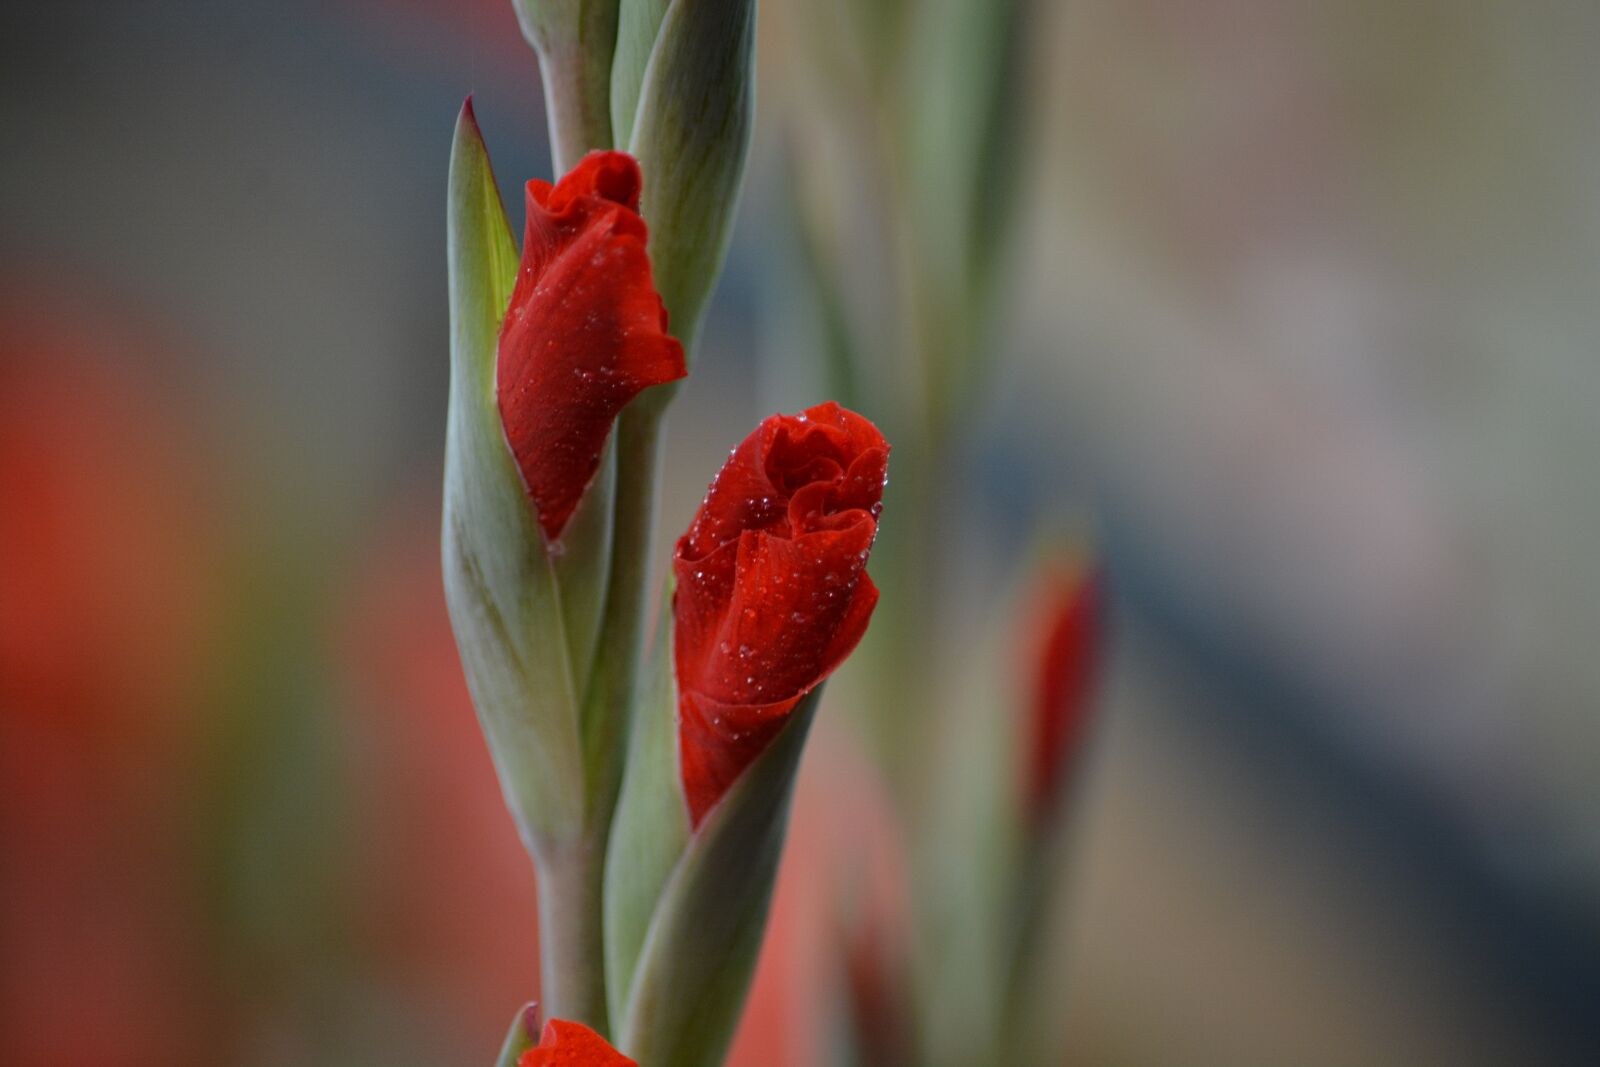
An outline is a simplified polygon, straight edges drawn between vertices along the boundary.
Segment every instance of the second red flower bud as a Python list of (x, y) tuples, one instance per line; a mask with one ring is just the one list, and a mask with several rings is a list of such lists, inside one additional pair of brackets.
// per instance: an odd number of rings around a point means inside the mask
[(685, 796), (695, 826), (782, 726), (798, 701), (837, 667), (862, 638), (879, 594), (865, 568), (876, 534), (890, 448), (871, 422), (831, 402), (797, 415), (767, 418), (730, 456), (710, 488), (692, 525), (680, 540), (672, 563), (676, 580), (674, 661), (678, 686), (680, 756)]
[(682, 345), (667, 333), (667, 314), (653, 283), (645, 223), (638, 213), (642, 179), (637, 162), (623, 152), (592, 152), (555, 185), (535, 179), (527, 184), (527, 217), (521, 267), (500, 334), (496, 372), (497, 400), (506, 436), (546, 536), (555, 542), (599, 467), (602, 448), (621, 409), (643, 389), (684, 377), (686, 369)]

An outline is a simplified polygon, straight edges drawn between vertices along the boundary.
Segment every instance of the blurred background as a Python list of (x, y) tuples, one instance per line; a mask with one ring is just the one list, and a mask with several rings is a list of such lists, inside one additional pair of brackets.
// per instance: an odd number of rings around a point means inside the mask
[[(1600, 117), (1600, 9), (1580, 3), (1078, 0), (1028, 9), (1015, 160), (1004, 177), (1015, 215), (963, 434), (933, 479), (947, 491), (942, 628), (956, 646), (999, 616), (1037, 525), (1090, 515), (1113, 595), (1109, 646), (1049, 979), (1076, 1065), (1578, 1064), (1600, 1062)], [(534, 886), (473, 719), (445, 616), (436, 551), (447, 373), (443, 187), (452, 121), (471, 91), (518, 231), (521, 180), (549, 173), (537, 69), (505, 0), (70, 3), (5, 5), (0, 22), (0, 1061), (14, 1066), (486, 1064), (535, 981)], [(733, 248), (693, 375), (673, 410), (657, 556), (685, 526), (723, 452), (763, 416), (826, 398), (826, 328), (808, 302), (802, 181), (862, 106), (824, 62), (860, 29), (832, 3), (764, 0), (758, 130)], [(809, 1063), (805, 991), (807, 882), (846, 835), (892, 853), (893, 818), (862, 819), (877, 786), (847, 704), (872, 699), (847, 665), (808, 760), (772, 933), (738, 1055), (747, 1063)], [(845, 163), (827, 206), (843, 219), (875, 212)], [(855, 319), (892, 316), (867, 256)]]

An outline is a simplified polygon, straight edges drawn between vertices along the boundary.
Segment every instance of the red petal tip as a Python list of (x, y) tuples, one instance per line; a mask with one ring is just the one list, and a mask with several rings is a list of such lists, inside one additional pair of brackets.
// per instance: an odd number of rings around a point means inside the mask
[(634, 1061), (616, 1051), (603, 1037), (583, 1024), (554, 1019), (546, 1023), (538, 1045), (524, 1053), (519, 1061), (519, 1067), (637, 1067)]
[(1105, 572), (1089, 561), (1051, 565), (1042, 576), (1032, 617), (1033, 639), (1025, 643), (1035, 659), (1028, 666), (1031, 682), (1029, 717), (1024, 758), (1027, 766), (1025, 807), (1033, 821), (1048, 819), (1084, 738), (1093, 702), (1095, 681), (1101, 653), (1105, 591)]

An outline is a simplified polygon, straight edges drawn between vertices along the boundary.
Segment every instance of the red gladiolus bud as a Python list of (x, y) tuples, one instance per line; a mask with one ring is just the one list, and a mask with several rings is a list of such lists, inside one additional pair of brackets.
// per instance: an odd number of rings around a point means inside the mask
[(1039, 637), (1031, 647), (1036, 657), (1031, 665), (1032, 691), (1026, 757), (1028, 764), (1026, 810), (1035, 822), (1047, 816), (1060, 789), (1070, 761), (1081, 742), (1088, 718), (1101, 640), (1103, 581), (1099, 572), (1057, 567), (1043, 578), (1036, 618)]
[(561, 1020), (551, 1020), (544, 1025), (539, 1045), (523, 1053), (517, 1067), (637, 1067), (635, 1061), (619, 1053), (600, 1035), (583, 1024)]
[(645, 224), (638, 212), (642, 178), (636, 161), (624, 152), (592, 152), (556, 184), (535, 180), (527, 183), (527, 220), (521, 267), (500, 334), (496, 369), (498, 404), (506, 436), (547, 538), (557, 539), (599, 466), (602, 447), (619, 412), (641, 390), (685, 376), (683, 346), (667, 333), (667, 313), (652, 280)]
[(866, 628), (879, 593), (864, 569), (876, 534), (889, 447), (871, 422), (831, 402), (794, 416), (771, 416), (730, 455), (675, 552), (674, 663), (679, 690), (679, 749), (685, 794), (695, 828), (740, 774), (775, 737), (800, 699), (828, 676), (855, 647)]

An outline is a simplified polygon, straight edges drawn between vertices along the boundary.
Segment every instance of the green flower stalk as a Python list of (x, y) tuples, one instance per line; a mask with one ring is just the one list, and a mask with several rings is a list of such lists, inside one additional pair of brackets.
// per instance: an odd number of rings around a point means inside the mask
[(962, 677), (961, 706), (1006, 712), (954, 717), (948, 723), (951, 758), (940, 765), (942, 789), (930, 804), (929, 818), (940, 827), (943, 847), (917, 856), (919, 921), (925, 949), (918, 976), (927, 1063), (957, 1065), (991, 1058), (1000, 1063), (1060, 1063), (1064, 1054), (1057, 989), (1041, 983), (1053, 938), (1073, 841), (1072, 811), (1093, 729), (1105, 642), (1105, 580), (1090, 545), (1076, 540), (1042, 543), (1019, 569), (1017, 587), (1001, 606), (993, 638)]
[(567, 173), (587, 151), (612, 147), (610, 93), (612, 53), (617, 40), (618, 0), (512, 0), (524, 34), (537, 53), (544, 90), (554, 171)]
[[(753, 126), (755, 0), (712, 0), (691, 4), (623, 0), (613, 79), (613, 112), (626, 100), (626, 113), (640, 125), (616, 123), (616, 143), (629, 145), (642, 170), (641, 211), (650, 224), (649, 250), (656, 284), (669, 315), (672, 332), (692, 361), (701, 317), (725, 260)], [(600, 647), (590, 688), (591, 700), (606, 706), (632, 708), (643, 642), (651, 540), (665, 410), (674, 386), (647, 392), (623, 411), (616, 432), (617, 480), (612, 561)], [(619, 755), (627, 743), (624, 731), (592, 737), (592, 743)], [(613, 775), (605, 784), (613, 795), (618, 781)]]

